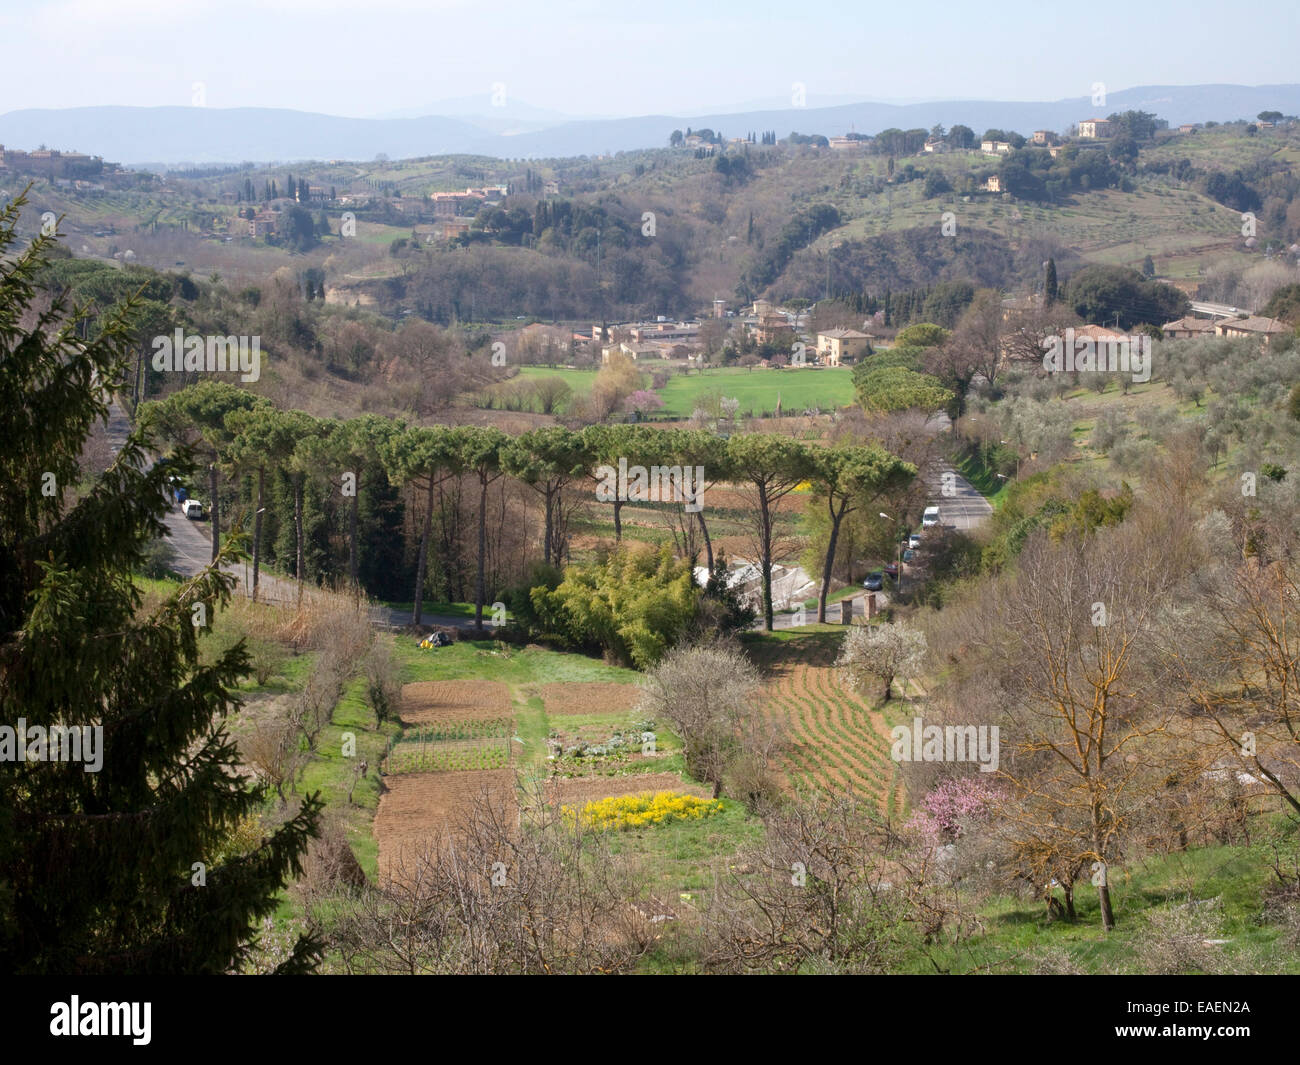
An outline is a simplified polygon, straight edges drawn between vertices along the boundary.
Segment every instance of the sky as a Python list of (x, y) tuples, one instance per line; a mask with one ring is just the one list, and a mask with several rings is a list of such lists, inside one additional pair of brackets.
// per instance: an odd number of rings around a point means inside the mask
[(143, 106), (278, 107), (356, 117), (388, 115), (452, 99), (527, 105), (575, 116), (687, 115), (792, 101), (800, 84), (806, 106), (864, 100), (953, 99), (1048, 100), (1091, 95), (1096, 82), (1110, 92), (1141, 85), (1293, 83), (1300, 79), (1300, 7), (1295, 0), (1255, 0), (1249, 7), (1191, 0), (1105, 0), (1053, 8), (1042, 0), (1002, 0), (992, 5), (745, 0), (646, 0), (604, 4), (591, 0), (126, 0), (0, 0), (0, 39), (9, 43), (0, 70), (0, 111), (114, 104)]

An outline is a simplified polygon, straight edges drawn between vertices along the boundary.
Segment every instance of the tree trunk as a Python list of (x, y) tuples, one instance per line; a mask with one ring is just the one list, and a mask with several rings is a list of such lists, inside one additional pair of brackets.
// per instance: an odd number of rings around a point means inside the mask
[(556, 490), (549, 482), (545, 489), (545, 517), (544, 540), (544, 563), (549, 566), (552, 559), (553, 516), (554, 498)]
[(711, 577), (713, 572), (714, 564), (714, 555), (710, 537), (706, 521), (702, 510), (695, 512), (704, 538), (708, 571)]
[(134, 418), (138, 410), (141, 400), (142, 383), (143, 368), (145, 356), (145, 351), (142, 345), (139, 351), (137, 359), (135, 378), (133, 386), (133, 398), (132, 417)]
[(552, 543), (551, 552), (552, 564), (557, 568), (564, 568), (567, 552), (567, 521), (564, 511), (564, 502), (562, 492), (557, 492), (553, 509), (552, 524)]
[(847, 506), (846, 500), (837, 514), (833, 504), (828, 504), (832, 523), (824, 565), (818, 602), (818, 611), (817, 620), (819, 624), (825, 624), (829, 586), (832, 576), (833, 565), (841, 523)]
[(300, 476), (294, 486), (294, 512), (296, 547), (296, 560), (295, 569), (297, 580), (297, 601), (300, 606), (303, 594), (304, 563), (303, 506), (304, 484), (305, 477)]
[(766, 631), (770, 632), (774, 631), (774, 611), (772, 593), (771, 522), (768, 500), (766, 491), (760, 490), (760, 560), (765, 626)]
[(480, 474), (480, 507), (478, 533), (478, 553), (475, 598), (475, 630), (481, 633), (483, 628), (482, 617), (485, 594), (486, 530), (486, 517), (488, 482), (486, 476)]
[(1093, 836), (1093, 850), (1101, 867), (1100, 871), (1101, 877), (1100, 882), (1097, 886), (1099, 906), (1104, 931), (1111, 931), (1114, 926), (1114, 918), (1109, 889), (1109, 868), (1103, 857), (1104, 847), (1103, 828), (1098, 808), (1094, 805), (1091, 812)]
[(1109, 890), (1108, 882), (1103, 882), (1098, 888), (1099, 903), (1104, 931), (1111, 931), (1114, 927), (1114, 919)]
[(435, 486), (432, 472), (429, 477), (429, 484), (425, 516), (418, 557), (416, 583), (413, 599), (412, 625), (417, 626), (421, 623), (423, 590), (427, 568), (428, 546), (430, 537), (434, 503)]
[(219, 506), (217, 496), (218, 474), (217, 465), (215, 459), (209, 466), (209, 490), (210, 500), (209, 513), (211, 524), (212, 552), (212, 562), (216, 561), (220, 551), (220, 523)]
[(621, 542), (621, 509), (624, 501), (616, 499), (613, 503), (613, 512), (616, 542)]
[(354, 491), (351, 502), (349, 520), (349, 576), (355, 597), (359, 598), (359, 561), (358, 538), (359, 514), (359, 480), (353, 485)]
[(260, 544), (262, 524), (262, 513), (264, 505), (264, 486), (265, 470), (262, 466), (258, 468), (258, 478), (256, 510), (254, 517), (252, 596), (252, 600), (256, 604), (258, 594), (260, 567)]

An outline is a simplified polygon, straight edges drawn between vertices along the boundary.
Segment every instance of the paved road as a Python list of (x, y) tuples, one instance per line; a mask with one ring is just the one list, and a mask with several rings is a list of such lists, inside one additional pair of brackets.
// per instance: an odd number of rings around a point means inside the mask
[[(165, 519), (168, 546), (172, 554), (171, 567), (184, 576), (195, 576), (211, 563), (211, 526), (209, 521), (196, 521), (186, 518), (177, 504), (168, 513)], [(258, 589), (259, 600), (292, 605), (298, 602), (298, 590), (296, 582), (263, 571), (259, 575)], [(113, 402), (110, 406), (107, 433), (114, 455), (121, 449), (130, 431), (129, 419), (117, 404)], [(371, 608), (372, 622), (381, 627), (406, 627), (411, 621), (410, 613), (379, 605)], [(237, 577), (236, 590), (251, 598), (251, 562), (223, 565), (222, 570)], [(472, 625), (465, 618), (426, 614), (421, 617), (424, 625), (472, 629)]]
[(1189, 304), (1193, 312), (1201, 314), (1206, 314), (1217, 317), (1236, 317), (1238, 313), (1243, 313), (1242, 309), (1228, 305), (1199, 301), (1193, 301)]
[[(168, 544), (173, 554), (173, 568), (186, 577), (195, 575), (211, 563), (211, 526), (209, 521), (196, 521), (186, 518), (177, 505), (166, 516)], [(293, 605), (298, 602), (298, 587), (295, 581), (268, 573), (264, 570), (259, 574), (258, 587), (259, 601)], [(371, 619), (375, 626), (404, 628), (411, 623), (411, 613), (376, 604), (371, 609)], [(224, 564), (222, 570), (237, 577), (237, 592), (251, 597), (252, 563)], [(461, 617), (437, 615), (426, 612), (422, 616), (422, 625), (472, 630), (472, 623)]]
[[(972, 485), (945, 460), (938, 458), (933, 468), (922, 472), (922, 478), (928, 489), (927, 505), (939, 505), (941, 524), (961, 530), (969, 530), (983, 524), (992, 515), (992, 506)], [(927, 428), (935, 434), (950, 431), (953, 425), (946, 412), (938, 412), (927, 422)]]
[(991, 517), (993, 508), (986, 498), (945, 460), (938, 460), (933, 468), (922, 474), (928, 490), (928, 505), (939, 506), (941, 524), (960, 530), (970, 530), (983, 524)]

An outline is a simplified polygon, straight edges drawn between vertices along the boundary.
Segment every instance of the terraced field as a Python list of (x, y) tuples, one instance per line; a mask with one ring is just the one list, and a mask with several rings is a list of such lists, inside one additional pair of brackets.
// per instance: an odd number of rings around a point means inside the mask
[(887, 814), (902, 814), (904, 799), (902, 780), (890, 756), (889, 726), (881, 712), (869, 709), (842, 685), (833, 665), (843, 630), (828, 630), (778, 642), (766, 642), (754, 647), (755, 657), (765, 666), (765, 703), (768, 711), (780, 721), (787, 739), (783, 774), (791, 790), (815, 789), (833, 793), (853, 792), (873, 798)]
[(768, 685), (766, 696), (769, 711), (779, 716), (786, 729), (788, 738), (786, 776), (794, 789), (814, 788), (839, 793), (849, 791), (873, 796), (885, 810), (897, 801), (898, 783), (889, 753), (888, 729), (879, 713), (869, 712), (855, 698), (843, 691), (832, 668), (799, 665)]

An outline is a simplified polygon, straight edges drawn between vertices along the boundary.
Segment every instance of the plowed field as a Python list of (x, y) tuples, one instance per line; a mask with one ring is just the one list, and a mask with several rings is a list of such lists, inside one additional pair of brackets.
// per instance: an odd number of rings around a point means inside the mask
[(509, 688), (502, 682), (474, 680), (448, 680), (411, 683), (404, 686), (401, 717), (404, 723), (415, 725), (464, 718), (476, 718), (513, 717), (513, 710)]
[(483, 794), (493, 802), (514, 807), (516, 802), (514, 769), (484, 771), (395, 774), (385, 778), (386, 792), (381, 796), (374, 824), (374, 834), (378, 844), (378, 866), (381, 879), (398, 871), (401, 859), (412, 863), (424, 849), (434, 845), (456, 820), (472, 809), (477, 798)]
[(629, 684), (598, 682), (566, 682), (541, 685), (540, 691), (547, 714), (560, 716), (578, 714), (622, 713), (632, 711), (639, 694), (637, 687)]

